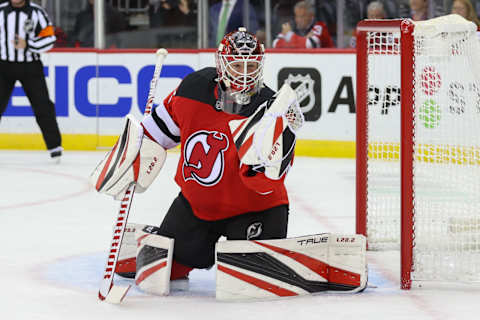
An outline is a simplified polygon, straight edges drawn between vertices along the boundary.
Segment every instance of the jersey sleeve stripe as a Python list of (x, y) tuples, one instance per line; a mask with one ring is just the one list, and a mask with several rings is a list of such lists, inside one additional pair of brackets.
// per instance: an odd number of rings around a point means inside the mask
[(175, 134), (175, 132), (179, 132), (179, 130), (177, 126), (172, 122), (174, 121), (168, 121), (171, 120), (171, 119), (167, 112), (160, 112), (165, 109), (163, 105), (161, 105), (154, 110), (156, 111), (152, 113), (152, 117), (155, 122), (162, 132), (172, 140), (176, 142), (180, 142), (180, 138), (178, 134)]
[[(166, 111), (164, 106), (161, 105), (154, 109), (151, 115), (150, 115), (143, 120), (142, 123), (145, 128), (152, 137), (156, 141), (163, 147), (166, 149), (172, 148), (178, 145), (180, 141), (179, 128), (175, 124), (169, 115)], [(164, 110), (162, 113), (162, 109)]]
[(161, 130), (153, 119), (151, 115), (147, 117), (141, 122), (144, 127), (148, 132), (153, 139), (163, 147), (166, 149), (170, 149), (178, 145), (180, 143), (173, 140)]
[(49, 50), (53, 47), (55, 40), (56, 42), (56, 37), (54, 36), (50, 36), (50, 37), (31, 39), (28, 42), (29, 48), (32, 52), (41, 53)]
[(154, 117), (157, 117), (163, 121), (171, 134), (178, 137), (180, 136), (180, 130), (168, 112), (165, 107), (162, 102), (162, 104), (161, 104), (155, 108)]
[(54, 43), (56, 39), (56, 37), (54, 36), (48, 36), (50, 37), (38, 38), (29, 40), (29, 47), (39, 50), (48, 46)]

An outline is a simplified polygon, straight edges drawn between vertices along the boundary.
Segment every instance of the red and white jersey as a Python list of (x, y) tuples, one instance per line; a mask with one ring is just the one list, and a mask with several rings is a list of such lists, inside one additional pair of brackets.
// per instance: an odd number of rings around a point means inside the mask
[(180, 187), (182, 193), (189, 202), (195, 215), (204, 220), (219, 220), (246, 213), (260, 211), (283, 204), (289, 204), (284, 182), (285, 175), (279, 180), (270, 180), (261, 173), (254, 173), (245, 165), (241, 166), (236, 147), (227, 122), (234, 119), (242, 119), (252, 114), (258, 107), (272, 98), (274, 92), (265, 86), (257, 95), (253, 96), (250, 104), (244, 107), (246, 115), (232, 115), (219, 110), (218, 90), (216, 80), (217, 74), (215, 68), (206, 68), (188, 75), (174, 91), (146, 118), (142, 122), (147, 134), (165, 148), (169, 149), (181, 144), (181, 154), (176, 173), (175, 180)]
[(273, 47), (276, 48), (330, 48), (334, 47), (334, 43), (328, 31), (327, 27), (324, 23), (319, 21), (311, 25), (311, 27), (306, 30), (299, 30), (295, 29), (289, 32), (285, 35), (281, 33), (277, 36), (273, 43)]

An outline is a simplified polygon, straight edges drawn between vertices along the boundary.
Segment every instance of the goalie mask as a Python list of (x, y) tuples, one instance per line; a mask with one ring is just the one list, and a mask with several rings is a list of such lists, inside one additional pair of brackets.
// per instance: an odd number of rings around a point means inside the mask
[(265, 52), (264, 47), (253, 34), (247, 32), (245, 28), (239, 28), (239, 29), (226, 35), (221, 42), (216, 53), (216, 63), (218, 78), (222, 92), (221, 98), (223, 105), (223, 111), (236, 114), (240, 112), (242, 106), (250, 103), (251, 97), (259, 91), (263, 82), (263, 69)]

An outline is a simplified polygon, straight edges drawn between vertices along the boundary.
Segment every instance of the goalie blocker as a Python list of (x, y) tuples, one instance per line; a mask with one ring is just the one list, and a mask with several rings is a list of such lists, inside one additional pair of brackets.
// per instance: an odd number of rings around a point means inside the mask
[(217, 271), (216, 280), (216, 297), (220, 300), (237, 300), (268, 299), (292, 296), (306, 295), (324, 291), (357, 292), (364, 290), (367, 284), (366, 243), (365, 237), (361, 235), (323, 234), (314, 235), (288, 239), (251, 241), (246, 240), (218, 242), (216, 248)]

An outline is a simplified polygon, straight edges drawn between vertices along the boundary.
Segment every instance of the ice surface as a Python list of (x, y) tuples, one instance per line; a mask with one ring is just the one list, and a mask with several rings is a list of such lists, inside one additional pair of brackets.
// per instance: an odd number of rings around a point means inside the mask
[[(399, 290), (399, 251), (368, 252), (370, 286), (363, 294), (320, 294), (313, 296), (281, 299), (273, 301), (228, 303), (215, 301), (215, 270), (195, 270), (190, 275), (190, 291), (175, 291), (168, 297), (147, 296), (133, 287), (121, 305), (115, 305), (99, 302), (97, 294), (118, 206), (110, 197), (99, 195), (88, 186), (87, 178), (105, 152), (65, 152), (61, 165), (51, 164), (47, 153), (38, 151), (0, 151), (0, 274), (3, 278), (0, 293), (0, 319), (46, 319), (51, 320), (62, 319), (158, 319), (221, 320), (236, 319), (247, 320), (290, 319), (294, 320), (315, 319), (421, 319), (479, 319), (480, 315), (477, 306), (480, 296), (480, 288), (471, 286), (432, 284), (406, 292)], [(355, 161), (350, 159), (322, 159), (297, 157), (293, 168), (286, 181), (291, 201), (289, 237), (324, 232), (339, 232), (352, 233), (355, 229)], [(165, 166), (157, 179), (147, 192), (135, 195), (129, 221), (158, 225), (179, 189), (172, 181), (179, 154), (169, 153)]]

